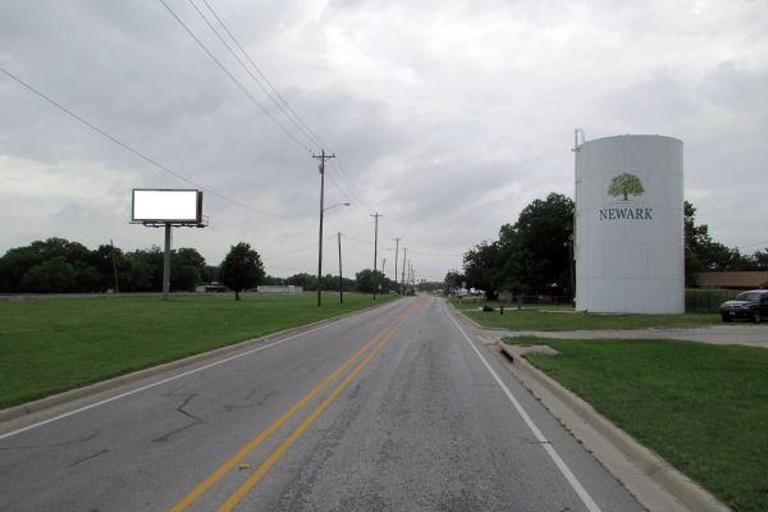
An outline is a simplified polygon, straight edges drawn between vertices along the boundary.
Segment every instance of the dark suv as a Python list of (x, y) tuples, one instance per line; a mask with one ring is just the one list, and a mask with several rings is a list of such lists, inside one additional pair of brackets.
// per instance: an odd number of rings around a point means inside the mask
[(740, 293), (732, 300), (727, 301), (721, 304), (720, 309), (721, 318), (725, 322), (730, 322), (734, 319), (749, 319), (756, 323), (768, 318), (768, 290), (751, 290)]

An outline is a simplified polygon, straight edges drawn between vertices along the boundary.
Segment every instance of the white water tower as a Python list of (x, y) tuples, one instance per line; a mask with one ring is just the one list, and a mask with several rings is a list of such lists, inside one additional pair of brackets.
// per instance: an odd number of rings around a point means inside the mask
[(660, 135), (623, 135), (597, 139), (577, 144), (575, 151), (576, 242), (574, 254), (576, 261), (576, 309), (580, 311), (636, 313), (684, 313), (683, 166), (683, 144), (681, 140)]

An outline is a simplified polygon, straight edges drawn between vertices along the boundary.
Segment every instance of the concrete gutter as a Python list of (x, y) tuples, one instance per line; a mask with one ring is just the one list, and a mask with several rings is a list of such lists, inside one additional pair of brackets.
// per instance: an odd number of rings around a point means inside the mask
[(47, 416), (51, 410), (61, 408), (77, 401), (92, 398), (151, 377), (169, 373), (182, 369), (186, 370), (198, 366), (202, 366), (219, 359), (245, 351), (259, 344), (274, 341), (328, 324), (333, 323), (354, 315), (377, 308), (389, 306), (396, 304), (398, 300), (373, 306), (276, 332), (180, 359), (150, 367), (89, 385), (62, 392), (16, 406), (0, 410), (0, 431), (4, 430), (4, 424), (31, 415)]
[(512, 372), (575, 437), (651, 512), (726, 512), (730, 510), (707, 491), (674, 468), (658, 455), (642, 445), (595, 410), (592, 406), (526, 361), (522, 354), (532, 351), (530, 347), (523, 347), (504, 344), (500, 339), (496, 341), (500, 349), (510, 360)]

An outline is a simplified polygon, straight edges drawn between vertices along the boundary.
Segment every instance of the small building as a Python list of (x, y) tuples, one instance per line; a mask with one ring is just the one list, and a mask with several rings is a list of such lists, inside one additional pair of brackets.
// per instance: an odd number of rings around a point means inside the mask
[(763, 289), (768, 288), (768, 271), (731, 271), (727, 272), (707, 272), (693, 273), (697, 286), (704, 288), (715, 288), (741, 290), (756, 289)]
[(210, 283), (204, 284), (196, 287), (195, 291), (198, 293), (221, 293), (229, 291), (227, 287), (221, 283), (217, 282)]

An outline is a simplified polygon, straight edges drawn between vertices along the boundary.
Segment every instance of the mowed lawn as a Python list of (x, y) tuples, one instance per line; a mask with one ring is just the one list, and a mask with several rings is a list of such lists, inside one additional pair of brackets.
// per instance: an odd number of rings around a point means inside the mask
[(571, 306), (555, 305), (523, 306), (522, 310), (507, 306), (502, 316), (497, 303), (487, 303), (496, 309), (492, 312), (478, 311), (484, 302), (469, 305), (451, 302), (464, 314), (484, 327), (504, 329), (512, 331), (551, 331), (617, 329), (668, 328), (681, 328), (704, 327), (721, 322), (719, 314), (701, 313), (669, 314), (600, 314), (577, 312)]
[(393, 300), (395, 296), (379, 296), (375, 303), (369, 295), (345, 293), (343, 306), (338, 303), (338, 294), (325, 293), (322, 308), (317, 308), (315, 293), (293, 295), (244, 294), (241, 301), (235, 302), (233, 294), (179, 295), (164, 303), (158, 296), (71, 299), (37, 299), (18, 301), (0, 301), (0, 407), (10, 406), (133, 371), (292, 327)]
[(736, 346), (719, 346), (683, 341), (659, 340), (562, 340), (516, 337), (507, 340), (514, 343), (545, 343), (558, 351), (559, 355), (529, 354), (525, 358), (580, 396), (640, 442), (658, 453), (669, 463), (708, 489), (736, 512), (768, 512), (768, 349)]

